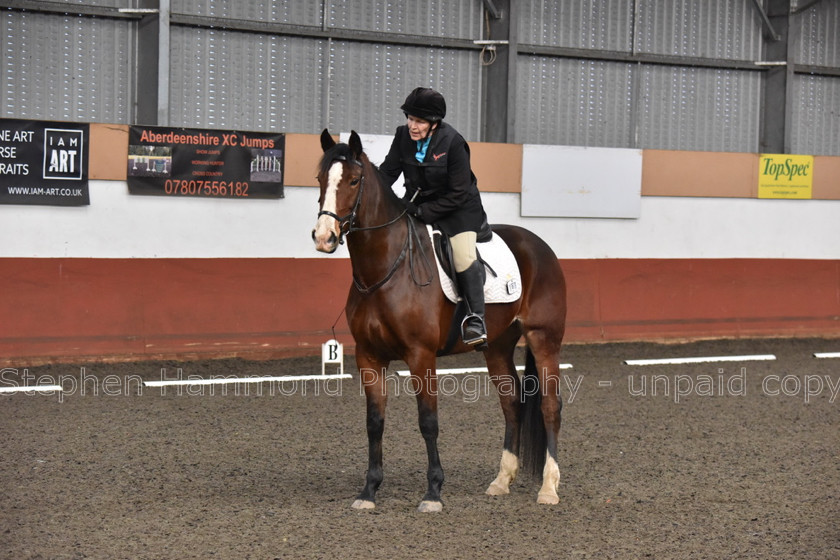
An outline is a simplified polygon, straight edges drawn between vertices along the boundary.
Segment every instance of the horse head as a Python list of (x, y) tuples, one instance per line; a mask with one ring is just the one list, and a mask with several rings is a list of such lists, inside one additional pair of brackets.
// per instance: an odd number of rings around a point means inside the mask
[(316, 225), (312, 232), (312, 237), (318, 252), (334, 253), (356, 217), (361, 199), (363, 186), (363, 153), (361, 139), (356, 132), (352, 130), (348, 144), (336, 143), (326, 128), (321, 134), (321, 145), (324, 152), (319, 166), (317, 178), (320, 186), (319, 211)]

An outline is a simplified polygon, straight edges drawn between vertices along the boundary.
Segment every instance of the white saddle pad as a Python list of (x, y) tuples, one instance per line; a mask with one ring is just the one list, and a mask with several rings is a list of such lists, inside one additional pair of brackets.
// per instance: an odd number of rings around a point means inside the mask
[[(521, 297), (521, 275), (513, 254), (503, 239), (494, 233), (490, 241), (478, 244), (477, 247), (481, 257), (495, 272), (495, 277), (488, 269), (484, 287), (486, 303), (508, 303), (516, 301)], [(436, 254), (435, 258), (442, 289), (447, 298), (455, 304), (460, 299), (454, 282), (446, 275)], [(433, 242), (435, 235), (443, 235), (441, 231), (434, 230), (431, 225), (427, 225), (428, 232)]]

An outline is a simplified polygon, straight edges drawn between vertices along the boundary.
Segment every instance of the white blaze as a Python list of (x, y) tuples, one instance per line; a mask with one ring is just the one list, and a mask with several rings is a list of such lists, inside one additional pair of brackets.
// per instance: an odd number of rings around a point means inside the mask
[[(337, 214), (337, 189), (343, 173), (343, 165), (339, 162), (334, 162), (329, 170), (327, 183), (322, 210)], [(338, 223), (336, 219), (326, 214), (322, 214), (318, 218), (315, 229), (315, 237), (316, 243), (326, 241), (333, 232), (338, 237)]]

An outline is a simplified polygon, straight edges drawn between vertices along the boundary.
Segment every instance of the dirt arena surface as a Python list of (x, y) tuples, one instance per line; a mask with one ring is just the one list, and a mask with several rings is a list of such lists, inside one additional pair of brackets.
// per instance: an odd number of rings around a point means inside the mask
[[(385, 479), (374, 511), (355, 511), (349, 507), (363, 483), (367, 452), (360, 379), (349, 356), (345, 365), (354, 379), (222, 386), (151, 388), (140, 382), (194, 377), (302, 375), (320, 373), (319, 357), (260, 362), (241, 360), (57, 365), (3, 370), (0, 385), (59, 383), (65, 393), (0, 395), (2, 442), (0, 470), (0, 559), (514, 558), (633, 559), (734, 558), (839, 559), (840, 548), (840, 359), (814, 359), (813, 352), (840, 352), (840, 340), (798, 339), (718, 341), (673, 345), (642, 344), (568, 345), (564, 357), (574, 368), (564, 370), (564, 423), (561, 433), (561, 504), (553, 507), (535, 504), (538, 482), (521, 475), (505, 498), (483, 495), (499, 464), (503, 424), (496, 394), (485, 373), (452, 376), (440, 385), (441, 453), (446, 476), (441, 514), (420, 514), (415, 511), (425, 489), (425, 453), (410, 387), (394, 376), (385, 432)], [(625, 366), (625, 359), (774, 353), (776, 360), (652, 366)], [(480, 354), (442, 359), (439, 368), (482, 364)]]

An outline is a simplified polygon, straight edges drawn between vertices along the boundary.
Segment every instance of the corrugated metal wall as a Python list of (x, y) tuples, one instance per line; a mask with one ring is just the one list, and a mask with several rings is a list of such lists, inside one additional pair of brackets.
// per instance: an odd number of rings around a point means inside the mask
[[(131, 121), (134, 90), (132, 70), (134, 41), (133, 24), (125, 20), (105, 19), (0, 10), (0, 28), (4, 41), (0, 70), (0, 97), (2, 101), (0, 116), (11, 118), (123, 123)], [(114, 2), (99, 2), (110, 6)]]
[(172, 126), (267, 131), (311, 132), (321, 127), (321, 74), (317, 71), (327, 60), (326, 41), (188, 27), (173, 26), (171, 30), (170, 91), (170, 120)]
[[(463, 50), (301, 37), (285, 37), (173, 25), (170, 106), (172, 125), (316, 133), (326, 126), (335, 132), (353, 129), (370, 133), (391, 133), (404, 119), (399, 107), (409, 91), (419, 85), (436, 87), (448, 98), (449, 121), (469, 139), (479, 139), (481, 123), (481, 74), (478, 54)], [(449, 38), (478, 39), (481, 31), (481, 3), (474, 0), (414, 2), (390, 0), (357, 0), (325, 3), (306, 0), (279, 3), (262, 0), (235, 3), (209, 0), (174, 0), (172, 12), (313, 26), (319, 28), (362, 30)], [(196, 104), (195, 99), (207, 99), (205, 104)]]
[[(797, 73), (794, 77), (791, 117), (791, 152), (820, 155), (840, 155), (840, 78)], [(793, 44), (794, 62), (802, 64), (840, 68), (840, 1), (824, 1), (795, 16), (793, 22)]]
[(631, 36), (633, 17), (633, 0), (521, 0), (517, 3), (518, 31), (518, 39), (520, 43), (606, 50), (627, 51), (631, 49)]
[(673, 0), (666, 2), (659, 0), (638, 0), (635, 44), (638, 52), (738, 60), (760, 60), (763, 41), (760, 16), (750, 0)]
[[(761, 74), (749, 71), (585, 60), (568, 57), (519, 56), (515, 138), (521, 142), (598, 146), (737, 151), (756, 151), (758, 143)], [(665, 3), (654, 0), (559, 0), (524, 0), (518, 26), (519, 42), (568, 48), (609, 50), (629, 54), (644, 53), (729, 60), (761, 60), (761, 21), (749, 2), (726, 0), (677, 0)]]
[[(171, 13), (250, 22), (299, 26), (304, 32), (294, 34), (172, 23), (170, 39), (169, 124), (174, 126), (263, 130), (314, 133), (324, 128), (388, 134), (403, 120), (398, 105), (415, 85), (431, 85), (446, 94), (450, 121), (470, 140), (482, 140), (482, 110), (487, 98), (485, 70), (475, 49), (414, 44), (403, 37), (456, 40), (468, 44), (486, 34), (483, 0), (285, 0), (171, 0)], [(515, 58), (517, 78), (511, 96), (514, 141), (524, 143), (757, 152), (763, 72), (736, 67), (764, 57), (761, 17), (750, 0), (514, 0), (516, 41), (520, 44), (567, 50), (559, 54), (520, 54)], [(0, 28), (5, 38), (0, 70), (1, 116), (8, 117), (105, 122), (135, 122), (137, 20), (40, 12), (36, 11), (0, 10)], [(792, 152), (840, 155), (840, 77), (827, 73), (796, 73), (793, 78), (789, 133)], [(791, 18), (791, 46), (796, 64), (840, 68), (840, 1), (823, 0)], [(66, 0), (67, 5), (119, 7), (136, 4), (125, 0)], [(720, 68), (669, 61), (667, 57), (691, 57), (716, 61)], [(369, 33), (363, 40), (326, 37), (331, 30)], [(664, 58), (658, 62), (621, 60), (617, 55)]]

